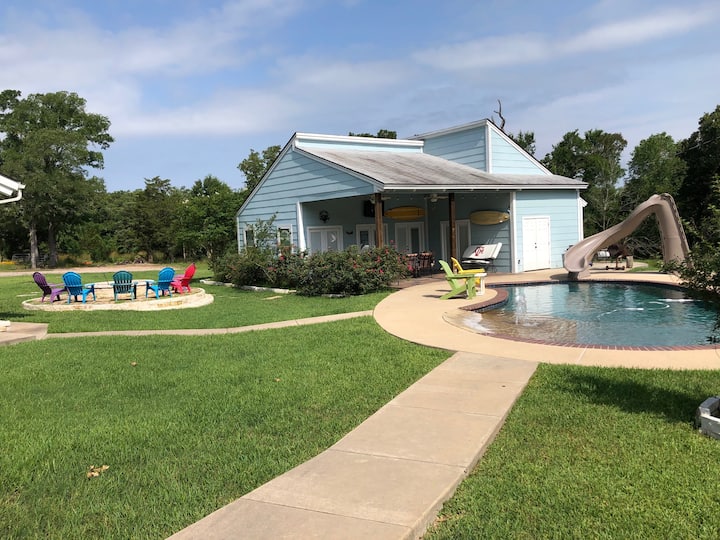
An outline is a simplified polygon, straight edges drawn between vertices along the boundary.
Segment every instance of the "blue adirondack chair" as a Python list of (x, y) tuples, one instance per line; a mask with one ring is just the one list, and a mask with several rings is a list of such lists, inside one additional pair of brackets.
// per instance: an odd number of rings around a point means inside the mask
[(73, 271), (63, 274), (63, 281), (68, 293), (68, 299), (67, 303), (70, 303), (72, 298), (77, 302), (80, 296), (82, 299), (82, 303), (86, 303), (87, 294), (92, 294), (93, 300), (94, 302), (96, 299), (94, 284), (84, 286), (80, 275)]
[(147, 299), (149, 290), (153, 290), (157, 299), (160, 295), (164, 296), (166, 293), (172, 296), (172, 289), (171, 285), (175, 275), (175, 270), (170, 267), (164, 267), (159, 273), (158, 280), (153, 283), (151, 282), (147, 282), (146, 287), (146, 297)]
[(35, 282), (43, 292), (41, 302), (44, 302), (45, 298), (49, 296), (51, 303), (60, 300), (60, 294), (66, 291), (66, 288), (64, 284), (58, 284), (48, 283), (44, 275), (40, 272), (33, 272), (33, 278)]
[(116, 272), (113, 276), (113, 289), (115, 302), (116, 300), (117, 302), (119, 294), (129, 294), (132, 300), (136, 299), (136, 293), (137, 283), (133, 281), (132, 274), (124, 270)]

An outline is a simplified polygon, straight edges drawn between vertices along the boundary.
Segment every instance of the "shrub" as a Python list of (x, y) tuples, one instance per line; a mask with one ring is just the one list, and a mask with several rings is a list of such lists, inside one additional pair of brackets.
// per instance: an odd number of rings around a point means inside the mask
[(271, 263), (270, 258), (264, 252), (254, 248), (248, 248), (241, 254), (229, 252), (224, 256), (216, 260), (212, 264), (212, 269), (215, 280), (224, 282), (231, 283), (237, 286), (252, 285), (270, 285), (267, 271)]

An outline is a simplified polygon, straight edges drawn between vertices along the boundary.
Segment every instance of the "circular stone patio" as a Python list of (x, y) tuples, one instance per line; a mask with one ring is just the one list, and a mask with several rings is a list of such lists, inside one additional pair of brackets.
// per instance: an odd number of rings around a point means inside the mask
[(92, 296), (88, 295), (85, 304), (80, 301), (67, 303), (67, 293), (63, 293), (60, 301), (50, 303), (46, 297), (46, 302), (41, 302), (41, 297), (25, 300), (22, 304), (24, 309), (31, 310), (53, 311), (98, 310), (117, 310), (146, 311), (190, 308), (208, 305), (214, 301), (213, 295), (206, 293), (204, 289), (195, 287), (188, 293), (179, 294), (175, 293), (171, 296), (162, 296), (156, 299), (152, 290), (146, 300), (144, 284), (138, 285), (137, 299), (130, 299), (129, 294), (122, 294), (116, 302), (114, 299), (114, 295), (111, 287), (96, 288), (96, 301), (92, 301)]

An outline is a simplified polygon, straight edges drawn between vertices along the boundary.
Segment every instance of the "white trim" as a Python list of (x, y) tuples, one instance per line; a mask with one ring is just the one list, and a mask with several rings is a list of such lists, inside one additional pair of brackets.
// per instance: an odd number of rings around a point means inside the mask
[(392, 139), (372, 137), (344, 136), (310, 133), (295, 133), (292, 140), (293, 144), (297, 147), (298, 143), (302, 145), (303, 140), (309, 141), (326, 142), (338, 142), (342, 143), (349, 142), (361, 143), (373, 146), (402, 146), (414, 148), (421, 148), (425, 145), (423, 141), (419, 141), (407, 139)]
[[(490, 128), (502, 138), (531, 160), (537, 165), (541, 172), (547, 175), (553, 175), (553, 173), (548, 169), (536, 158), (517, 144), (514, 140), (502, 131), (501, 129), (491, 122), (488, 124)], [(488, 135), (488, 141), (490, 138)]]
[(305, 252), (307, 248), (303, 215), (302, 207), (302, 203), (298, 200), (296, 203), (297, 229), (298, 231), (298, 250), (301, 252)]
[(513, 273), (517, 273), (519, 261), (517, 260), (518, 240), (518, 236), (516, 221), (513, 216), (516, 216), (516, 192), (510, 192), (510, 238), (512, 239), (510, 243), (511, 271)]

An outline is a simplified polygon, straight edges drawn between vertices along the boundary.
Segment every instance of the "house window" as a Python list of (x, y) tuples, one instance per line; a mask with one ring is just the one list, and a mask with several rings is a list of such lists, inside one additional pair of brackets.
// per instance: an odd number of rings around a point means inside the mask
[(255, 242), (254, 231), (252, 227), (246, 227), (244, 230), (245, 247), (247, 248), (248, 247), (255, 246)]
[(278, 226), (277, 231), (277, 241), (279, 247), (292, 247), (292, 232), (291, 227), (287, 226)]

